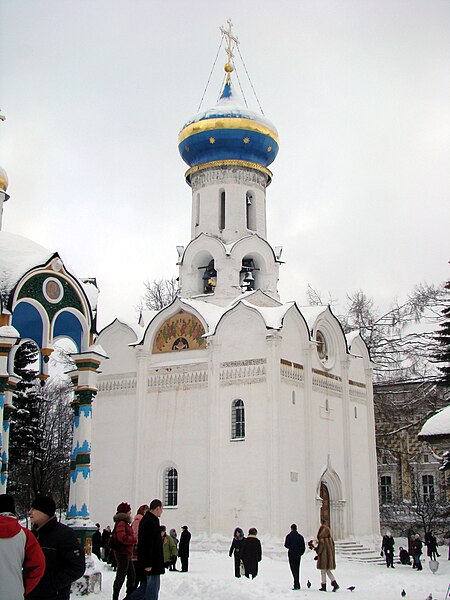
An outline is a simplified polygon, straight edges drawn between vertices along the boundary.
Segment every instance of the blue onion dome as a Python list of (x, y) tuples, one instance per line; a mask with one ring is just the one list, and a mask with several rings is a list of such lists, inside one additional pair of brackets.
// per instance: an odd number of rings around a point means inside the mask
[(278, 133), (274, 125), (263, 116), (246, 108), (232, 87), (230, 77), (228, 77), (225, 84), (220, 98), (216, 106), (197, 114), (184, 125), (179, 134), (179, 151), (184, 161), (191, 167), (186, 176), (193, 170), (208, 166), (212, 163), (231, 164), (244, 164), (264, 170), (273, 162), (278, 152)]

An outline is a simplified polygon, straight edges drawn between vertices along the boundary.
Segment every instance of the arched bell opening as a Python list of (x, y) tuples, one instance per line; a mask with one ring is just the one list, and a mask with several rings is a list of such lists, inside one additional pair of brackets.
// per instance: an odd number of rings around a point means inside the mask
[(202, 293), (207, 294), (213, 294), (215, 290), (217, 283), (217, 272), (214, 265), (214, 259), (211, 259), (208, 264), (203, 266), (199, 266), (198, 269), (203, 272), (202, 277)]
[(240, 274), (240, 286), (243, 292), (251, 291), (259, 288), (259, 273), (260, 269), (257, 265), (256, 260), (252, 257), (247, 256), (242, 259), (242, 264)]

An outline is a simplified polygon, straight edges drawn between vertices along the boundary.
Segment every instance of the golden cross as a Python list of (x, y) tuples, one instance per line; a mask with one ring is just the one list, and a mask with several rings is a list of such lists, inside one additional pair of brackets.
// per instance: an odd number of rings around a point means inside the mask
[(228, 29), (223, 26), (220, 27), (220, 30), (227, 39), (227, 46), (225, 50), (227, 54), (227, 62), (225, 66), (225, 70), (227, 73), (227, 82), (230, 78), (230, 74), (233, 70), (232, 61), (234, 55), (232, 51), (234, 46), (239, 44), (238, 38), (232, 34), (232, 22), (230, 17), (227, 21)]

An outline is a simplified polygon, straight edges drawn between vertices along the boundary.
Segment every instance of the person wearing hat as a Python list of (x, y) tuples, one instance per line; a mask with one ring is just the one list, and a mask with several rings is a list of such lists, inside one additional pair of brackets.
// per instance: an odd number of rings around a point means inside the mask
[(85, 571), (85, 557), (83, 549), (77, 540), (74, 531), (69, 527), (59, 522), (55, 514), (56, 508), (54, 500), (48, 496), (39, 496), (34, 499), (28, 512), (32, 526), (32, 530), (38, 541), (45, 555), (46, 566), (44, 575), (36, 587), (26, 596), (27, 600), (69, 600), (72, 583), (81, 577)]
[(188, 572), (189, 551), (189, 547), (191, 538), (191, 534), (188, 530), (188, 526), (184, 525), (182, 528), (182, 532), (180, 536), (180, 540), (179, 544), (178, 553), (181, 563), (181, 572)]
[(45, 572), (45, 560), (44, 555), (36, 539), (31, 532), (20, 525), (15, 515), (15, 505), (14, 498), (7, 494), (0, 494), (0, 598), (11, 600), (23, 600), (24, 595), (28, 594), (36, 587)]
[(131, 506), (126, 502), (122, 502), (117, 507), (117, 511), (113, 518), (115, 523), (110, 542), (110, 548), (113, 548), (117, 566), (116, 576), (113, 585), (113, 591), (112, 600), (118, 600), (121, 589), (126, 577), (127, 595), (135, 589), (135, 571), (132, 559), (134, 545), (138, 542), (131, 525)]

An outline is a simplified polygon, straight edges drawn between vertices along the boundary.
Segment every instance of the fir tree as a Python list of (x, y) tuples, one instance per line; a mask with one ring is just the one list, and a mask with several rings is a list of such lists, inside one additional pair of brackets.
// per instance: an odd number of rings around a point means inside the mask
[[(442, 363), (438, 368), (442, 374), (440, 378), (439, 383), (448, 387), (450, 386), (450, 306), (446, 306), (442, 311), (444, 322), (440, 324), (440, 331), (436, 334), (436, 339), (439, 345), (438, 351), (435, 356), (437, 362)], [(450, 280), (445, 287), (448, 292), (450, 292)]]
[(14, 367), (15, 372), (21, 379), (17, 386), (13, 399), (14, 405), (16, 409), (11, 416), (11, 428), (9, 450), (10, 471), (8, 481), (8, 490), (15, 494), (18, 506), (25, 508), (30, 505), (32, 499), (39, 491), (34, 484), (32, 474), (34, 462), (42, 457), (42, 432), (39, 427), (39, 414), (42, 397), (40, 382), (37, 378), (37, 371), (31, 367), (36, 363), (39, 351), (33, 342), (24, 342), (16, 352)]

